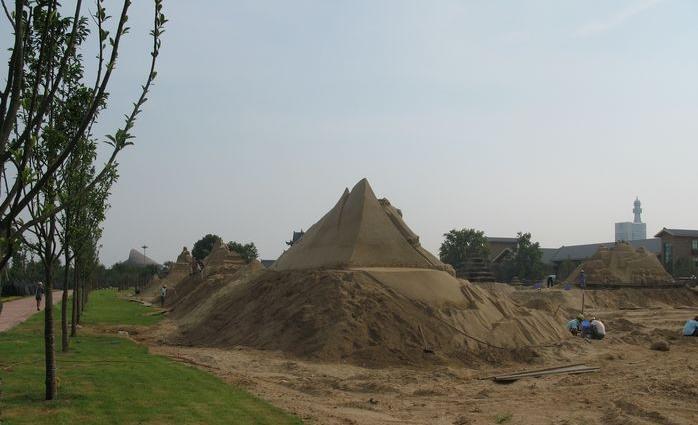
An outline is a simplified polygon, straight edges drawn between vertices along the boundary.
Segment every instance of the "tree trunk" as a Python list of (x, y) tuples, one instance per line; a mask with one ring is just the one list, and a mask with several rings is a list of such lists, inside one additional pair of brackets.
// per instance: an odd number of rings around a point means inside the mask
[(86, 280), (83, 275), (83, 277), (80, 281), (81, 285), (81, 293), (80, 312), (78, 322), (79, 323), (81, 323), (81, 318), (84, 311), (85, 306), (86, 302), (87, 284)]
[(79, 303), (79, 287), (78, 280), (79, 273), (77, 257), (74, 261), (74, 268), (73, 291), (72, 315), (71, 330), (71, 336), (73, 337), (77, 335), (77, 330)]
[(69, 267), (70, 261), (69, 256), (67, 252), (67, 248), (66, 246), (65, 262), (63, 286), (62, 298), (61, 303), (61, 333), (62, 351), (66, 353), (69, 349), (69, 345), (68, 324), (67, 319), (68, 311), (68, 289)]
[(56, 397), (56, 373), (55, 350), (55, 339), (53, 313), (53, 296), (52, 292), (53, 288), (51, 264), (45, 270), (45, 311), (45, 330), (44, 334), (45, 344), (45, 369), (46, 373), (45, 378), (45, 400), (54, 400)]

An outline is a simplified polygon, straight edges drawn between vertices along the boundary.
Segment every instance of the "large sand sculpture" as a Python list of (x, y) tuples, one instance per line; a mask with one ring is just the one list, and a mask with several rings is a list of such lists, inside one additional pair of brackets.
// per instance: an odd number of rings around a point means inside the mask
[(453, 275), (453, 269), (441, 262), (430, 253), (421, 247), (418, 236), (404, 223), (401, 212), (392, 206), (387, 199), (378, 200), (372, 190), (367, 180), (363, 178), (351, 191), (345, 190), (336, 205), (323, 217), (305, 232), (304, 236), (278, 259), (271, 268), (275, 270), (289, 270), (319, 268), (378, 267), (405, 267), (422, 268), (448, 271)]
[(622, 284), (644, 285), (669, 284), (673, 283), (673, 278), (663, 267), (656, 256), (642, 247), (636, 249), (627, 242), (617, 242), (611, 248), (603, 246), (589, 259), (579, 265), (567, 280), (571, 282), (579, 282), (580, 274), (584, 269), (587, 285), (599, 284), (605, 285)]
[[(527, 347), (554, 342), (566, 336), (560, 317), (520, 307), (501, 291), (476, 287), (453, 276), (451, 269), (421, 247), (418, 238), (405, 224), (399, 211), (386, 200), (378, 201), (365, 178), (350, 191), (345, 191), (336, 205), (323, 217), (269, 269), (242, 276), (233, 276), (226, 285), (192, 287), (184, 302), (172, 304), (172, 316), (180, 326), (180, 343), (227, 347), (241, 345), (281, 351), (295, 355), (327, 361), (348, 361), (365, 365), (410, 364), (439, 361), (471, 361), (481, 355), (507, 357)], [(424, 354), (425, 345), (437, 354)]]

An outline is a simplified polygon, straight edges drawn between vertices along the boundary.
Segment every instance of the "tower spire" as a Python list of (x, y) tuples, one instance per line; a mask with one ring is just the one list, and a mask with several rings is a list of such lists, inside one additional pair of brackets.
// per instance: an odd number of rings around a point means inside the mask
[(634, 202), (634, 206), (633, 210), (634, 216), (634, 223), (642, 223), (641, 218), (642, 209), (641, 206), (641, 202), (637, 196), (636, 195), (636, 199)]

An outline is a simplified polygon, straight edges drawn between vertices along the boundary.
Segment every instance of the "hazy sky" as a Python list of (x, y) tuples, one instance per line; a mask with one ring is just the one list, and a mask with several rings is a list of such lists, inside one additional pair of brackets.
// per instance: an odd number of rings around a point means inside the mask
[[(106, 265), (125, 259), (130, 248), (148, 244), (148, 254), (159, 261), (173, 260), (184, 245), (189, 247), (205, 233), (217, 233), (227, 240), (254, 241), (263, 259), (278, 257), (294, 229), (306, 229), (334, 205), (344, 188), (367, 176), (379, 198), (385, 196), (398, 207), (425, 247), (436, 253), (444, 232), (452, 228), (473, 227), (491, 236), (512, 236), (526, 230), (545, 247), (613, 240), (613, 222), (632, 220), (632, 201), (639, 195), (650, 235), (664, 227), (698, 228), (697, 167), (698, 103), (698, 2), (690, 1), (375, 1), (166, 1), (169, 22), (164, 39), (158, 81), (136, 127), (136, 144), (120, 156), (120, 179), (114, 190), (103, 240), (102, 259)], [(133, 26), (112, 86), (112, 112), (103, 119), (102, 133), (114, 126), (135, 95), (145, 71), (150, 2), (136, 1), (130, 22)]]

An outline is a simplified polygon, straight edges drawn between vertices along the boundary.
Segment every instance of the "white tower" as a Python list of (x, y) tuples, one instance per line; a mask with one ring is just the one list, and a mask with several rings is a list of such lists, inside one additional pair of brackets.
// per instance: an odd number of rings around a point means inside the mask
[(634, 216), (634, 223), (642, 223), (641, 218), (642, 209), (640, 200), (636, 197), (636, 199), (634, 202), (634, 206), (633, 210)]
[(646, 224), (642, 222), (641, 217), (642, 210), (641, 205), (641, 201), (636, 197), (633, 210), (634, 216), (633, 222), (623, 222), (615, 223), (615, 241), (630, 241), (646, 239)]

